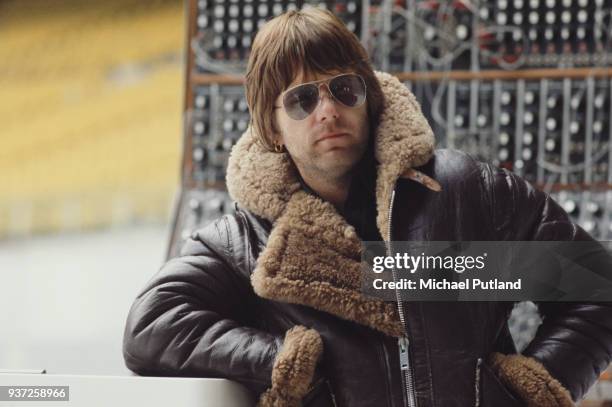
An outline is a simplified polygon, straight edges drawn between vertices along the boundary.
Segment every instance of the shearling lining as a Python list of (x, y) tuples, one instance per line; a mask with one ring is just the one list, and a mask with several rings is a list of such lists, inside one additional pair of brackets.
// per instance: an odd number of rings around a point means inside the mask
[(491, 354), (491, 361), (493, 368), (505, 384), (509, 386), (512, 390), (521, 397), (528, 407), (573, 407), (574, 405), (569, 392), (563, 387), (559, 381), (552, 377), (543, 365), (534, 359), (519, 354), (511, 355), (505, 355), (498, 353)]
[(296, 326), (287, 331), (283, 345), (275, 359), (272, 374), (272, 387), (262, 394), (258, 403), (257, 407), (292, 407), (301, 405), (301, 400), (309, 390), (317, 363), (323, 351), (322, 341), (317, 331), (300, 326)]

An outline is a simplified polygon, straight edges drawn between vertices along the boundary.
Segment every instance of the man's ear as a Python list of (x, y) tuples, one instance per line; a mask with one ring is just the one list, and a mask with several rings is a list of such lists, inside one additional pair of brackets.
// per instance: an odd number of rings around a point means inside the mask
[(284, 143), (283, 139), (279, 134), (275, 134), (273, 140), (274, 151), (278, 153), (280, 153), (286, 151), (286, 147)]
[(278, 119), (274, 113), (272, 120), (272, 139), (273, 143), (280, 144), (284, 145), (284, 139), (281, 131), (279, 130)]
[(273, 120), (272, 127), (272, 137), (271, 139), (274, 144), (278, 144), (283, 145), (285, 144), (285, 141), (281, 131), (278, 130), (278, 125), (276, 120)]
[(277, 120), (273, 120), (272, 125), (272, 134), (270, 140), (276, 152), (281, 152), (283, 149), (285, 145), (284, 141), (284, 137), (282, 136), (282, 132), (278, 131), (276, 121)]

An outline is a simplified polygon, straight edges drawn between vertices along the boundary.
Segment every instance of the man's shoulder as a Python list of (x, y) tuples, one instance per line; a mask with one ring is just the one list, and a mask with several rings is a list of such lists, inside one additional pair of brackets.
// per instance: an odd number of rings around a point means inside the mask
[(240, 241), (247, 235), (251, 238), (262, 239), (268, 234), (271, 228), (271, 222), (263, 218), (240, 206), (235, 201), (232, 205), (233, 210), (207, 223), (203, 226), (194, 230), (191, 234), (191, 239), (203, 243), (212, 245), (230, 250), (235, 242)]
[(225, 214), (202, 224), (202, 225), (192, 230), (190, 237), (185, 243), (181, 251), (182, 255), (196, 254), (200, 251), (202, 246), (207, 247), (218, 253), (226, 253), (230, 248), (231, 243), (230, 236), (230, 225), (237, 222), (235, 213), (233, 214)]
[(506, 200), (512, 197), (527, 196), (533, 191), (534, 187), (518, 175), (508, 170), (480, 160), (474, 156), (458, 150), (448, 149), (437, 149), (428, 163), (418, 169), (437, 181), (442, 186), (442, 195), (453, 194), (469, 200), (469, 194), (474, 199), (485, 199)]
[(451, 149), (437, 149), (432, 157), (426, 164), (418, 169), (435, 179), (442, 184), (451, 184), (456, 186), (470, 182), (480, 182), (488, 173), (497, 170), (493, 165), (481, 161), (471, 155), (459, 150)]

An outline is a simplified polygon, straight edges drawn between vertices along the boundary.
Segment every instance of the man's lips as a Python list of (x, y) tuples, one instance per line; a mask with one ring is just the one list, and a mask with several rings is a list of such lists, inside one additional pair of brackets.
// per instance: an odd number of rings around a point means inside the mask
[(326, 133), (320, 136), (316, 141), (316, 143), (326, 139), (336, 138), (349, 135), (345, 132), (336, 132), (334, 133)]

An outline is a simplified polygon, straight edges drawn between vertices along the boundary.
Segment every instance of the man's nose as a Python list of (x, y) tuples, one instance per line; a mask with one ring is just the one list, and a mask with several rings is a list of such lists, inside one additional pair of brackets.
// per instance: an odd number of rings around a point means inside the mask
[(320, 91), (320, 99), (319, 105), (317, 108), (317, 120), (322, 121), (332, 119), (336, 119), (340, 116), (337, 108), (336, 101), (325, 86), (321, 86)]

